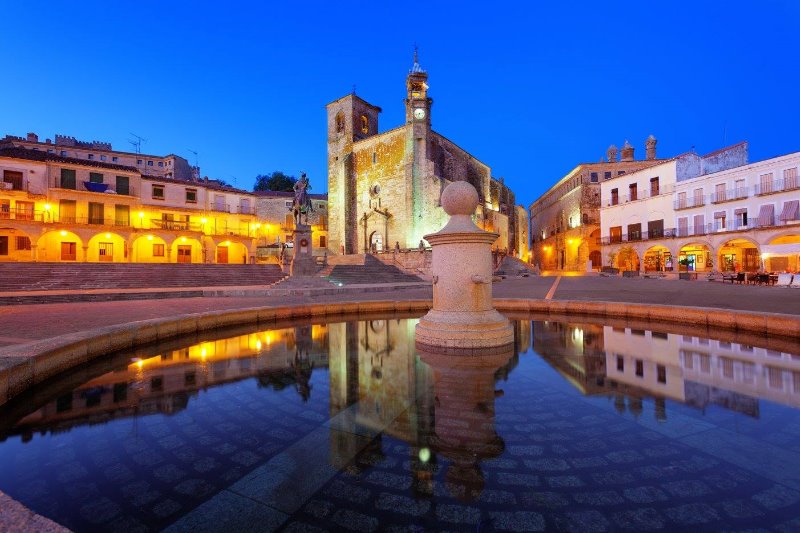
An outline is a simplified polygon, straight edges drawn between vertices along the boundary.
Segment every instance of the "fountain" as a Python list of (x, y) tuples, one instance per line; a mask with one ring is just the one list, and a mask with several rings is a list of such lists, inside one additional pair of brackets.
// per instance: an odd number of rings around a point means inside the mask
[(514, 337), (511, 323), (492, 306), (492, 281), (493, 269), (491, 253), (491, 246), (499, 234), (483, 231), (475, 225), (471, 217), (479, 203), (478, 193), (472, 185), (466, 182), (453, 182), (445, 188), (441, 196), (441, 204), (450, 219), (440, 231), (423, 237), (432, 245), (433, 307), (419, 322), (416, 328), (416, 344), (423, 346), (444, 347), (462, 349), (476, 349), (509, 345), (513, 343)]

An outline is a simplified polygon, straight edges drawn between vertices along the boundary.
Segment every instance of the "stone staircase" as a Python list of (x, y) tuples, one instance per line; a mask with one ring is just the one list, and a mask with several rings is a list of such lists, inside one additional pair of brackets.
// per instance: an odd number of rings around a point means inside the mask
[(535, 271), (532, 265), (523, 261), (518, 258), (508, 255), (502, 260), (495, 270), (495, 274), (499, 275), (512, 276), (522, 275), (527, 276), (534, 275)]
[[(418, 277), (405, 273), (395, 266), (385, 264), (371, 255), (360, 256), (358, 261), (354, 259), (345, 264), (330, 265), (319, 274), (334, 283), (340, 283), (344, 285), (355, 284), (396, 283), (421, 282), (425, 281)], [(362, 256), (364, 262), (360, 264), (361, 258)]]
[(75, 291), (97, 289), (191, 288), (229, 286), (271, 285), (284, 278), (284, 274), (278, 265), (164, 264), (120, 263), (40, 263), (0, 263), (0, 292), (35, 291)]

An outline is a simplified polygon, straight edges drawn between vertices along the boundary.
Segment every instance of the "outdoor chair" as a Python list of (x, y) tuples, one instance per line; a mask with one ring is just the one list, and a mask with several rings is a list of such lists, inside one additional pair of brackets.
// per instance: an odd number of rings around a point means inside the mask
[[(784, 274), (779, 274), (775, 286), (787, 287), (791, 286), (793, 275), (789, 273), (782, 273)], [(796, 277), (798, 276), (793, 276)]]
[(736, 273), (731, 272), (727, 272), (722, 274), (722, 279), (723, 283), (727, 281), (731, 282), (732, 284), (736, 281), (738, 276)]
[(740, 272), (736, 274), (736, 279), (735, 281), (740, 284), (741, 284), (745, 283), (746, 279), (746, 275), (744, 272)]

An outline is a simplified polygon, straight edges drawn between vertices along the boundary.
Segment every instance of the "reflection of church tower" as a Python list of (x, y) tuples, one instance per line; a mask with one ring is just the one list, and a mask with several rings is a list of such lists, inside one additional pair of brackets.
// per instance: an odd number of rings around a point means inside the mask
[(431, 130), (430, 112), (433, 100), (427, 96), (428, 86), (427, 82), (428, 76), (419, 64), (417, 51), (415, 48), (413, 65), (407, 77), (406, 83), (407, 87), (406, 108), (407, 140), (406, 145), (411, 148), (411, 164), (406, 167), (407, 174), (406, 179), (412, 184), (407, 189), (407, 203), (411, 208), (412, 223), (410, 228), (411, 234), (409, 241), (414, 242), (421, 238), (424, 232), (422, 223), (424, 199), (423, 179), (427, 176), (429, 167), (428, 140)]
[(358, 225), (356, 172), (354, 168), (353, 151), (353, 143), (377, 134), (378, 130), (378, 118), (381, 108), (368, 103), (353, 93), (327, 104), (328, 168), (328, 192), (329, 248), (338, 254), (344, 246), (345, 253), (358, 253), (358, 244), (357, 231)]

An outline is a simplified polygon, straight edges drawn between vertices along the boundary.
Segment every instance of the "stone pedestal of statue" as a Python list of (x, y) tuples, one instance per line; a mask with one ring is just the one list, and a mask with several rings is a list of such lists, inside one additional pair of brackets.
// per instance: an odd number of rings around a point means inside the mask
[(478, 194), (474, 187), (466, 182), (454, 182), (447, 186), (441, 196), (441, 205), (451, 218), (441, 231), (423, 237), (432, 247), (433, 308), (420, 321), (416, 327), (416, 341), (418, 345), (473, 349), (502, 346), (513, 344), (514, 336), (513, 329), (509, 321), (494, 309), (492, 301), (492, 285), (493, 269), (491, 247), (499, 234), (483, 231), (474, 224), (471, 217), (478, 205)]
[(293, 255), (290, 270), (291, 277), (314, 276), (317, 270), (316, 262), (313, 256), (313, 250), (311, 228), (309, 225), (301, 224), (297, 224), (293, 234)]

